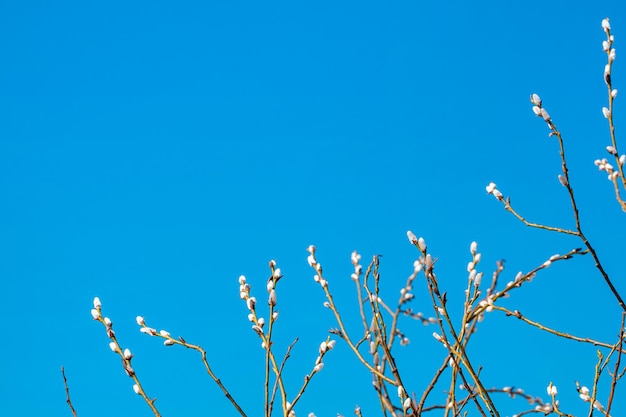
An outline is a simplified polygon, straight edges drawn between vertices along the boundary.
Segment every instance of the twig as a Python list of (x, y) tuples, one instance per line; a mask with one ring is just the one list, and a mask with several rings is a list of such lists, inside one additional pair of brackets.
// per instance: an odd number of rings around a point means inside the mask
[[(419, 241), (415, 241), (414, 244), (422, 254), (424, 261), (424, 270), (433, 306), (442, 334), (442, 342), (445, 342), (445, 346), (455, 358), (459, 359), (468, 371), (472, 379), (478, 388), (479, 395), (485, 404), (489, 412), (492, 416), (499, 417), (499, 413), (489, 395), (472, 366), (467, 355), (455, 330), (447, 311), (445, 293), (443, 297), (439, 291), (437, 279), (434, 273), (434, 261), (431, 255), (427, 253), (427, 249), (425, 243), (423, 243), (423, 248)], [(446, 338), (446, 334), (444, 325), (441, 319), (442, 315), (445, 319), (449, 330), (454, 341), (454, 348)], [(478, 401), (474, 399), (480, 413), (484, 413)], [(459, 372), (461, 368), (456, 368)]]
[[(611, 344), (603, 342), (588, 338), (579, 337), (547, 327), (537, 322), (530, 320), (517, 310), (512, 311), (504, 307), (494, 305), (492, 309), (497, 310), (504, 312), (508, 316), (513, 316), (521, 320), (530, 325), (542, 330), (560, 337), (572, 340), (579, 342), (591, 344), (595, 346), (599, 346), (609, 348), (614, 348), (615, 346)], [(626, 351), (620, 350), (620, 352), (626, 353)]]
[[(618, 168), (619, 176), (623, 187), (626, 188), (626, 177), (624, 171), (623, 163), (620, 161), (615, 132), (613, 113), (614, 102), (616, 90), (613, 89), (612, 82), (611, 71), (615, 57), (613, 45), (614, 40), (610, 32), (610, 24), (604, 27), (607, 39), (603, 44), (605, 52), (607, 55), (607, 62), (605, 69), (604, 79), (607, 86), (608, 98), (608, 112), (606, 115), (609, 125), (609, 129), (613, 151), (611, 153), (614, 157), (615, 163)], [(626, 211), (626, 203), (622, 198), (620, 194), (620, 190), (617, 178), (612, 175), (610, 177), (614, 187), (616, 199), (623, 211)], [(608, 24), (608, 19), (605, 20)]]
[(288, 347), (285, 355), (283, 359), (280, 364), (278, 374), (273, 386), (272, 392), (269, 404), (269, 415), (273, 414), (272, 413), (275, 397), (278, 387), (278, 381), (282, 379), (282, 373), (287, 360), (290, 356), (290, 353), (292, 349), (298, 341), (297, 337)]
[(124, 370), (128, 376), (132, 378), (135, 384), (134, 384), (133, 388), (136, 394), (140, 395), (148, 405), (156, 417), (160, 417), (161, 416), (155, 405), (156, 398), (150, 398), (146, 393), (131, 363), (133, 356), (129, 349), (122, 350), (121, 346), (116, 337), (112, 322), (109, 318), (102, 315), (101, 304), (99, 297), (95, 297), (93, 302), (95, 307), (91, 311), (93, 318), (105, 327), (107, 335), (111, 341), (109, 346), (113, 352), (120, 356)]
[(71, 401), (69, 389), (64, 369), (63, 365), (61, 369), (65, 388), (66, 396), (66, 401), (74, 417), (78, 417), (77, 416), (76, 410), (75, 410)]
[(602, 353), (598, 350), (597, 354), (598, 358), (598, 361), (596, 365), (595, 370), (594, 380), (590, 402), (590, 407), (588, 417), (592, 417), (594, 408), (598, 406), (596, 405), (597, 391), (597, 387), (602, 369), (601, 365), (603, 358)]
[(626, 312), (623, 312), (621, 322), (620, 328), (619, 339), (616, 345), (617, 351), (618, 352), (616, 361), (611, 381), (611, 386), (607, 403), (606, 415), (610, 415), (610, 411), (611, 409), (617, 382), (619, 378), (619, 371), (623, 350), (622, 348), (624, 340), (624, 328), (626, 317)]
[(165, 346), (178, 345), (183, 346), (189, 349), (197, 351), (201, 354), (202, 361), (208, 374), (211, 378), (219, 387), (227, 398), (239, 413), (243, 417), (247, 417), (245, 413), (226, 388), (215, 374), (208, 363), (206, 351), (200, 346), (189, 343), (181, 337), (178, 339), (173, 338), (168, 332), (164, 331), (158, 332), (154, 329), (147, 326), (143, 318), (138, 319), (138, 324), (140, 324), (142, 332), (152, 336), (159, 337), (165, 339)]

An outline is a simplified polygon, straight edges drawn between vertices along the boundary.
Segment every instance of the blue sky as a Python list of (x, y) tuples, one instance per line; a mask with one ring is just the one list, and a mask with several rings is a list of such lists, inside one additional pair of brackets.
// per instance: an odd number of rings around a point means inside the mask
[[(406, 240), (407, 229), (425, 238), (437, 262), (440, 281), (454, 303), (462, 303), (470, 241), (478, 241), (486, 275), (504, 257), (509, 278), (540, 264), (551, 255), (580, 245), (574, 239), (525, 228), (484, 191), (492, 180), (530, 220), (573, 227), (567, 196), (555, 177), (561, 172), (557, 143), (531, 111), (528, 94), (538, 92), (565, 137), (573, 184), (582, 212), (583, 227), (624, 295), (621, 238), (626, 226), (609, 184), (593, 164), (609, 143), (607, 125), (600, 108), (606, 104), (601, 19), (610, 16), (618, 52), (613, 76), (616, 88), (622, 88), (620, 44), (626, 33), (626, 9), (621, 2), (368, 2), (106, 2), (22, 2), (0, 4), (0, 54), (0, 187), (4, 196), (0, 209), (0, 311), (6, 341), (0, 345), (0, 415), (68, 416), (59, 368), (65, 366), (78, 415), (151, 416), (111, 351), (104, 330), (89, 314), (94, 295), (100, 297), (122, 343), (135, 353), (134, 365), (149, 394), (157, 397), (163, 415), (236, 414), (204, 372), (194, 352), (168, 347), (138, 332), (134, 317), (143, 314), (149, 323), (205, 347), (216, 372), (251, 416), (262, 412), (262, 349), (246, 318), (247, 310), (238, 296), (238, 276), (245, 273), (258, 296), (264, 298), (269, 259), (276, 259), (285, 276), (279, 288), (277, 343), (283, 350), (298, 335), (286, 377), (293, 393), (315, 359), (318, 346), (334, 323), (306, 260), (306, 247), (313, 243), (346, 318), (358, 330), (349, 253), (356, 248), (365, 260), (382, 253), (383, 293), (395, 299), (419, 253)], [(595, 348), (559, 341), (494, 312), (482, 325), (471, 348), (489, 386), (515, 385), (547, 400), (544, 388), (553, 381), (567, 413), (585, 413), (573, 383), (592, 384)], [(505, 304), (567, 331), (613, 342), (621, 312), (587, 257), (552, 266)], [(370, 416), (379, 412), (369, 376), (340, 342), (297, 409), (299, 415), (350, 415), (356, 403)], [(401, 327), (413, 342), (397, 354), (410, 375), (408, 389), (420, 394), (444, 353), (431, 336), (433, 329), (406, 321)], [(506, 416), (525, 409), (524, 401), (499, 399)], [(431, 314), (423, 286), (413, 308)], [(624, 112), (618, 95), (615, 114), (619, 136)], [(626, 411), (626, 401), (616, 400), (614, 416)]]

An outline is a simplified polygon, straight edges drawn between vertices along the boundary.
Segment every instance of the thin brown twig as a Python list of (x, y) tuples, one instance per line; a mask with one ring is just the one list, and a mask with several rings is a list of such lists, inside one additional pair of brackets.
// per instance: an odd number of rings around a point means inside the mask
[[(268, 358), (280, 389), (283, 413), (287, 411), (287, 395), (283, 380), (279, 375), (279, 366), (272, 350), (271, 331), (266, 334), (263, 330), (264, 323), (263, 319), (258, 316), (256, 308), (256, 298), (250, 295), (250, 286), (246, 283), (245, 276), (240, 277), (240, 296), (245, 302), (250, 312), (249, 319), (253, 324), (252, 328), (262, 341), (262, 346), (266, 352), (265, 396), (267, 402), (268, 395), (269, 374), (267, 364)], [(270, 261), (270, 267), (272, 274), (267, 288), (270, 293), (268, 300), (270, 307), (270, 326), (273, 326), (274, 316), (273, 311), (273, 305), (276, 301), (274, 288), (281, 276), (275, 277), (275, 261)], [(274, 286), (270, 289), (270, 282)], [(266, 402), (266, 413), (268, 409)]]
[(70, 396), (69, 387), (67, 381), (66, 375), (65, 374), (64, 367), (63, 365), (61, 369), (66, 395), (66, 402), (68, 405), (74, 417), (78, 417), (76, 411), (73, 406)]
[(614, 286), (611, 280), (606, 272), (603, 267), (597, 254), (595, 250), (587, 239), (581, 231), (580, 237), (583, 242), (588, 249), (592, 256), (595, 262), (595, 266), (600, 272), (606, 283), (609, 287), (611, 291), (624, 311), (626, 311), (626, 304)]
[[(570, 181), (566, 158), (565, 154), (564, 143), (561, 132), (557, 128), (552, 120), (548, 115), (547, 120), (544, 116), (544, 119), (551, 131), (550, 135), (558, 137), (559, 146), (559, 150), (564, 178), (563, 184), (567, 190), (573, 211), (574, 218), (576, 226), (576, 232), (572, 233), (561, 229), (560, 233), (573, 234), (579, 237), (592, 255), (595, 265), (613, 294), (624, 311), (626, 311), (626, 304), (617, 290), (614, 286), (610, 278), (604, 269), (595, 250), (582, 231), (580, 217), (573, 189)], [(507, 199), (505, 206), (510, 206)], [(541, 109), (541, 101), (537, 104)]]
[[(514, 281), (511, 282), (502, 290), (489, 296), (492, 302), (494, 302), (499, 299), (506, 296), (514, 289), (519, 287), (534, 278), (537, 272), (548, 267), (556, 262), (568, 260), (576, 256), (581, 256), (587, 254), (588, 250), (583, 250), (579, 248), (576, 248), (562, 255), (553, 255), (546, 261), (529, 272), (522, 275)], [(484, 313), (488, 306), (489, 305), (479, 305), (474, 308), (467, 321), (472, 321)]]
[(619, 378), (619, 371), (623, 350), (622, 348), (624, 340), (624, 327), (626, 319), (626, 312), (622, 312), (621, 324), (620, 325), (619, 339), (616, 344), (617, 352), (618, 352), (616, 361), (613, 373), (611, 380), (611, 385), (608, 399), (607, 403), (606, 414), (610, 416), (610, 412), (612, 405), (613, 401), (617, 382)]
[[(380, 345), (384, 353), (384, 360), (389, 364), (391, 372), (395, 379), (395, 385), (402, 388), (404, 391), (404, 385), (398, 369), (396, 365), (395, 360), (391, 353), (391, 346), (395, 331), (396, 330), (392, 328), (391, 335), (392, 340), (388, 342), (386, 326), (383, 316), (380, 311), (380, 305), (379, 288), (378, 286), (380, 278), (379, 271), (379, 263), (378, 256), (374, 256), (372, 263), (374, 265), (373, 274), (375, 282), (375, 293), (372, 294), (366, 282), (364, 282), (364, 287), (369, 299), (380, 339)], [(415, 408), (415, 404), (411, 404), (411, 408)], [(393, 322), (394, 326), (398, 322), (394, 320)], [(407, 407), (403, 407), (405, 414)]]
[[(497, 310), (504, 312), (508, 316), (512, 316), (518, 318), (526, 323), (539, 329), (563, 338), (579, 342), (591, 344), (595, 346), (599, 346), (613, 349), (614, 345), (608, 343), (602, 342), (589, 338), (585, 338), (576, 336), (550, 328), (539, 323), (529, 319), (517, 310), (510, 310), (504, 307), (494, 305), (492, 309)], [(625, 353), (626, 351), (619, 351)]]
[[(605, 82), (607, 86), (608, 98), (608, 112), (607, 116), (613, 152), (609, 152), (613, 155), (619, 174), (623, 188), (626, 188), (626, 178), (623, 165), (619, 158), (619, 153), (617, 145), (617, 141), (615, 135), (615, 127), (613, 115), (614, 99), (612, 81), (611, 70), (613, 65), (614, 59), (611, 58), (611, 53), (614, 40), (610, 33), (610, 28), (606, 28), (607, 44), (605, 51), (607, 55), (607, 66), (608, 70), (605, 74)], [(615, 195), (618, 202), (623, 211), (626, 211), (626, 201), (623, 200), (620, 194), (620, 189), (616, 178), (612, 176), (611, 180), (614, 186)]]
[(133, 379), (134, 383), (133, 389), (137, 394), (141, 396), (148, 405), (156, 417), (161, 417), (160, 413), (155, 405), (156, 398), (150, 398), (146, 393), (131, 363), (133, 356), (130, 352), (130, 350), (123, 350), (117, 338), (114, 330), (112, 321), (109, 318), (102, 315), (101, 303), (99, 298), (95, 296), (94, 303), (94, 308), (92, 311), (93, 318), (105, 327), (107, 336), (111, 341), (109, 345), (113, 352), (120, 356), (124, 370), (129, 377)]
[(595, 369), (594, 380), (590, 402), (590, 405), (588, 417), (592, 417), (594, 408), (596, 408), (597, 388), (602, 368), (601, 365), (603, 358), (602, 353), (598, 350), (597, 354), (598, 360)]
[[(265, 370), (264, 387), (265, 417), (271, 417), (271, 412), (269, 387), (270, 373), (270, 367), (272, 352), (272, 337), (274, 322), (275, 320), (273, 315), (275, 303), (269, 302), (269, 322), (267, 334), (264, 341), (265, 345)], [(275, 277), (276, 265), (273, 260), (269, 265), (271, 274), (269, 280), (272, 283), (271, 288), (274, 289), (280, 277)], [(281, 378), (277, 376), (276, 382), (278, 383)], [(258, 323), (255, 312), (253, 314)], [(273, 387), (276, 388), (276, 383)], [(269, 281), (267, 285), (270, 285)]]
[[(353, 281), (355, 281), (357, 296), (358, 301), (359, 305), (359, 312), (362, 322), (364, 330), (364, 334), (368, 334), (368, 328), (367, 319), (364, 307), (365, 301), (363, 298), (360, 281), (359, 277), (357, 275), (357, 279)], [(365, 275), (365, 280), (371, 271), (371, 263), (367, 269)]]
[[(521, 389), (516, 390), (511, 387), (506, 387), (504, 388), (488, 388), (487, 391), (491, 393), (501, 393), (509, 395), (511, 398), (515, 398), (515, 396), (519, 396), (523, 398), (527, 401), (532, 404), (536, 403), (540, 406), (544, 406), (546, 404), (541, 398), (532, 396), (523, 392)], [(445, 404), (435, 404), (435, 405), (424, 407), (422, 411), (424, 412), (431, 411), (439, 409), (444, 409), (448, 406)], [(458, 405), (468, 402), (471, 397), (477, 395), (477, 391), (470, 391), (465, 397), (457, 402)], [(538, 412), (535, 408), (530, 412)], [(465, 389), (469, 389), (466, 386)], [(519, 412), (517, 415), (521, 415)]]
[(322, 360), (325, 355), (329, 351), (320, 352), (318, 359), (318, 361), (311, 372), (305, 376), (303, 384), (298, 392), (287, 408), (284, 416), (288, 416), (293, 409), (304, 393), (313, 376), (319, 372), (317, 368), (318, 363), (321, 364), (323, 363)]
[[(445, 346), (455, 358), (459, 359), (468, 371), (473, 381), (478, 388), (479, 397), (483, 400), (489, 412), (493, 416), (498, 417), (499, 413), (485, 389), (477, 374), (470, 363), (469, 358), (454, 328), (454, 326), (447, 312), (446, 299), (439, 291), (437, 279), (434, 273), (434, 262), (431, 255), (427, 254), (427, 250), (426, 246), (420, 247), (419, 241), (415, 241), (414, 244), (422, 254), (425, 264), (424, 271), (432, 303), (439, 326), (442, 332), (442, 341), (445, 342)], [(454, 341), (454, 348), (446, 338), (446, 331), (441, 317), (445, 318), (449, 330)], [(484, 415), (484, 412), (477, 399), (473, 399), (479, 411)], [(460, 367), (457, 371), (460, 372)]]
[(547, 124), (551, 127), (552, 131), (558, 138), (560, 149), (560, 155), (562, 163), (562, 169), (565, 176), (565, 186), (569, 194), (575, 220), (576, 224), (577, 234), (587, 248), (590, 252), (595, 262), (595, 266), (599, 271), (623, 310), (626, 311), (626, 305), (603, 267), (595, 250), (584, 234), (581, 225), (579, 213), (574, 195), (574, 192), (570, 182), (565, 155), (564, 144), (561, 133), (551, 121)]
[(158, 333), (153, 329), (149, 327), (143, 321), (141, 327), (149, 330), (145, 333), (151, 336), (158, 337), (166, 340), (169, 345), (179, 345), (198, 352), (201, 354), (202, 361), (208, 374), (211, 378), (219, 387), (227, 398), (239, 413), (243, 417), (247, 417), (245, 413), (213, 371), (208, 362), (206, 351), (201, 346), (189, 343), (180, 336), (179, 339), (175, 339), (166, 332)]
[(291, 350), (299, 340), (297, 337), (288, 347), (285, 355), (279, 367), (278, 374), (273, 386), (271, 397), (269, 404), (269, 415), (272, 415), (273, 405), (275, 400), (275, 396), (278, 388), (278, 381), (282, 379), (282, 373), (287, 360), (290, 356)]
[[(374, 256), (368, 267), (364, 277), (362, 286), (369, 302), (372, 318), (371, 331), (370, 329), (371, 341), (376, 348), (370, 348), (370, 352), (373, 356), (373, 362), (375, 367), (383, 374), (385, 373), (386, 363), (389, 362), (393, 375), (396, 380), (393, 384), (395, 386), (402, 386), (401, 382), (398, 382), (397, 369), (395, 374), (394, 371), (395, 366), (389, 350), (386, 327), (381, 312), (380, 314), (381, 301), (379, 293), (378, 256)], [(377, 378), (377, 385), (375, 386), (383, 412), (386, 416), (387, 410), (393, 416), (397, 415), (386, 385), (382, 379)], [(369, 288), (368, 279), (370, 275), (374, 277), (375, 285), (374, 292)], [(382, 360), (379, 359), (378, 350), (379, 346), (383, 351), (383, 356)]]
[[(328, 288), (328, 285), (324, 285), (323, 289), (329, 304), (329, 307), (333, 313), (340, 329), (339, 336), (346, 341), (361, 363), (371, 372), (387, 382), (394, 383), (394, 381), (388, 377), (382, 374), (371, 365), (366, 360), (357, 348), (348, 334), (340, 314), (334, 302), (334, 299)], [(320, 280), (325, 279), (319, 274)]]
[(516, 218), (529, 227), (550, 231), (572, 235), (578, 236), (578, 232), (567, 229), (559, 228), (560, 227), (549, 226), (537, 223), (530, 222), (528, 221), (516, 211), (513, 208), (510, 203), (510, 199), (507, 198), (506, 201), (503, 201), (506, 210), (513, 214)]

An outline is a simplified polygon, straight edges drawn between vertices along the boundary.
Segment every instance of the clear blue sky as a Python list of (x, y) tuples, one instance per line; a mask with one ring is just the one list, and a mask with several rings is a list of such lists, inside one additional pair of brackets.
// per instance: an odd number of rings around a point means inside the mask
[[(600, 110), (606, 103), (601, 20), (609, 15), (616, 38), (615, 87), (626, 90), (621, 44), (626, 38), (626, 7), (619, 1), (488, 2), (426, 2), (417, 0), (392, 2), (143, 2), (4, 2), (0, 7), (0, 186), (0, 310), (4, 339), (0, 346), (0, 415), (68, 417), (60, 371), (65, 366), (78, 416), (150, 416), (151, 412), (131, 388), (101, 326), (89, 314), (93, 297), (99, 295), (123, 345), (135, 352), (134, 365), (149, 394), (155, 397), (164, 416), (235, 415), (234, 410), (205, 374), (195, 352), (168, 347), (138, 332), (134, 317), (141, 313), (151, 324), (205, 347), (216, 372), (250, 415), (260, 415), (262, 403), (262, 350), (247, 321), (245, 305), (238, 299), (238, 276), (245, 273), (259, 298), (264, 298), (269, 259), (276, 259), (285, 276), (279, 287), (278, 351), (299, 335), (286, 376), (291, 392), (295, 392), (333, 321), (306, 261), (306, 247), (313, 243), (345, 316), (358, 329), (349, 253), (356, 248), (365, 260), (382, 253), (383, 293), (395, 300), (418, 254), (405, 237), (408, 229), (425, 238), (437, 262), (441, 284), (454, 304), (462, 302), (470, 242), (476, 240), (483, 255), (482, 269), (489, 276), (497, 259), (507, 259), (506, 280), (580, 244), (573, 239), (524, 228), (484, 191), (492, 180), (530, 220), (572, 227), (567, 195), (556, 179), (560, 169), (557, 144), (533, 113), (527, 95), (537, 92), (565, 136), (574, 188), (580, 200), (584, 225), (621, 292), (626, 293), (623, 265), (625, 222), (604, 176), (592, 163), (605, 154), (609, 130)], [(574, 387), (575, 380), (592, 385), (595, 348), (564, 343), (495, 312), (485, 320), (471, 347), (488, 386), (515, 385), (545, 399), (548, 381), (557, 385), (565, 412), (585, 413)], [(553, 266), (504, 304), (564, 330), (613, 342), (618, 329), (619, 309), (587, 257)], [(357, 403), (368, 417), (380, 414), (369, 375), (340, 342), (297, 409), (298, 415), (349, 416)], [(407, 389), (421, 393), (444, 352), (430, 335), (435, 329), (408, 322), (400, 326), (413, 342), (397, 354), (408, 371)], [(509, 416), (526, 408), (523, 400), (497, 399)], [(413, 308), (431, 314), (423, 287)], [(614, 416), (626, 413), (625, 390), (614, 404)], [(620, 95), (615, 113), (619, 135), (625, 114)]]

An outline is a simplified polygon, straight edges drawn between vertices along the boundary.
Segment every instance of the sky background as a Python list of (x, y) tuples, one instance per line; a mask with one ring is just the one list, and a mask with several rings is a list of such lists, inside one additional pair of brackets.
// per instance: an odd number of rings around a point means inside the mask
[[(292, 396), (315, 361), (319, 344), (335, 324), (307, 262), (306, 246), (313, 244), (349, 328), (360, 332), (349, 254), (356, 248), (366, 262), (381, 253), (382, 296), (395, 301), (419, 253), (405, 238), (408, 229), (425, 238), (436, 262), (441, 289), (448, 292), (452, 311), (459, 311), (467, 276), (470, 243), (475, 240), (484, 256), (480, 268), (489, 277), (498, 259), (507, 259), (503, 282), (542, 263), (550, 256), (581, 245), (576, 239), (525, 228), (484, 191), (493, 180), (523, 215), (536, 222), (573, 227), (568, 197), (556, 178), (561, 171), (557, 145), (543, 122), (532, 114), (529, 93), (538, 93), (565, 138), (573, 186), (581, 209), (583, 226), (619, 290), (626, 295), (623, 267), (625, 222), (605, 175), (592, 164), (609, 143), (608, 127), (600, 109), (607, 103), (600, 20), (610, 16), (618, 52), (626, 33), (626, 6), (621, 1), (475, 2), (410, 1), (144, 2), (3, 2), (0, 6), (0, 190), (0, 311), (4, 340), (0, 345), (0, 415), (69, 417), (60, 370), (64, 365), (78, 416), (150, 416), (149, 407), (134, 393), (101, 325), (90, 318), (93, 296), (99, 296), (123, 346), (135, 352), (133, 364), (149, 396), (156, 396), (162, 416), (237, 415), (206, 374), (195, 352), (168, 346), (139, 332), (134, 317), (143, 314), (148, 324), (205, 347), (214, 370), (251, 417), (262, 413), (263, 351), (246, 318), (248, 311), (238, 296), (238, 276), (245, 273), (257, 298), (264, 299), (269, 260), (274, 258), (285, 275), (278, 288), (277, 353), (299, 336), (284, 378)], [(545, 400), (548, 382), (556, 384), (564, 412), (583, 415), (588, 409), (575, 392), (575, 380), (591, 387), (596, 359), (595, 347), (560, 341), (494, 311), (481, 325), (469, 349), (488, 387), (516, 386)], [(587, 256), (552, 266), (502, 304), (564, 331), (613, 343), (619, 328), (620, 309)], [(357, 403), (367, 416), (380, 415), (370, 376), (340, 340), (296, 409), (299, 416), (351, 415)], [(430, 334), (437, 329), (406, 320), (399, 326), (413, 343), (396, 351), (410, 391), (420, 395), (446, 353)], [(504, 416), (528, 409), (524, 400), (495, 396)], [(413, 308), (431, 316), (424, 280), (419, 276)], [(620, 388), (612, 415), (626, 414), (625, 387)], [(614, 87), (624, 88), (620, 51), (613, 72)], [(618, 95), (615, 112), (618, 136), (625, 111)], [(599, 399), (606, 403), (606, 375)]]

